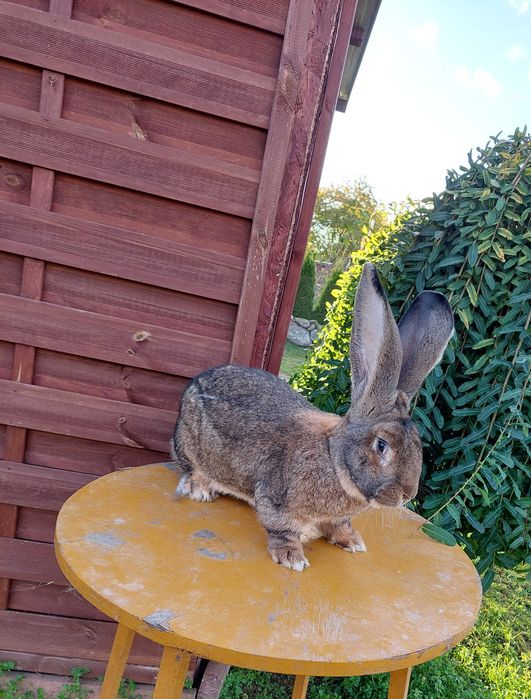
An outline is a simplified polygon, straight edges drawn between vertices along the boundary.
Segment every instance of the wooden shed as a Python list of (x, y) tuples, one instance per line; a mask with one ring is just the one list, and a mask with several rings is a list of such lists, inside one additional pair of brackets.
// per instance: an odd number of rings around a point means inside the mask
[[(278, 370), (308, 231), (331, 120), (337, 102), (343, 68), (349, 50), (347, 93), (378, 6), (378, 1), (329, 0), (0, 0), (0, 658), (11, 658), (23, 669), (65, 674), (77, 663), (101, 673), (115, 627), (71, 590), (56, 565), (52, 542), (56, 513), (69, 494), (92, 479), (113, 470), (167, 459), (167, 444), (175, 419), (180, 395), (189, 378), (209, 366), (232, 362)], [(148, 679), (157, 652), (152, 644), (141, 640), (134, 646), (128, 675)]]

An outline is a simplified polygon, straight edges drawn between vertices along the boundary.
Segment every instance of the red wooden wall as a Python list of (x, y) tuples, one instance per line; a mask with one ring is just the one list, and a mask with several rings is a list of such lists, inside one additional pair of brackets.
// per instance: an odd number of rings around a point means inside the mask
[[(356, 0), (185, 0), (29, 0), (0, 2), (0, 657), (14, 658), (22, 668), (64, 673), (74, 664), (88, 663), (99, 672), (110, 648), (114, 626), (70, 589), (54, 561), (52, 540), (56, 513), (70, 493), (93, 478), (115, 469), (166, 459), (167, 445), (175, 420), (179, 397), (189, 378), (209, 366), (232, 362), (266, 366), (286, 279), (297, 276), (301, 248), (300, 213), (314, 205), (305, 192), (314, 153), (322, 163), (322, 133), (328, 130), (353, 19)], [(135, 646), (130, 674), (143, 679), (157, 652), (144, 640)], [(289, 276), (292, 249), (298, 257)]]

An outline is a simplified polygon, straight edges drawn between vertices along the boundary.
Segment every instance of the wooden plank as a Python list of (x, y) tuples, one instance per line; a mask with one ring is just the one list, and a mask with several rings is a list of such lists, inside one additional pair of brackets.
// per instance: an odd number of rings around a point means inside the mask
[(272, 77), (141, 39), (73, 20), (51, 17), (46, 13), (13, 5), (2, 0), (0, 4), (0, 13), (3, 17), (0, 27), (0, 40), (4, 57), (122, 89), (260, 127), (267, 127), (275, 83)]
[[(231, 354), (231, 362), (246, 365), (250, 364), (260, 304), (265, 284), (269, 252), (275, 231), (274, 227), (281, 191), (283, 171), (287, 160), (291, 134), (296, 125), (300, 110), (309, 110), (305, 103), (298, 103), (297, 98), (306, 85), (304, 59), (314, 2), (292, 2), (289, 9), (284, 43), (265, 154), (261, 180), (257, 197), (246, 268)], [(310, 109), (312, 102), (309, 98)]]
[[(6, 541), (15, 536), (17, 524), (17, 507), (9, 504), (0, 503), (0, 543), (4, 537), (9, 537)], [(0, 558), (0, 611), (6, 608), (9, 595), (10, 583), (9, 576), (3, 577), (1, 570), (1, 555)]]
[(38, 259), (88, 270), (117, 277), (233, 303), (238, 301), (242, 283), (242, 260), (234, 257), (197, 250), (172, 241), (148, 239), (145, 235), (86, 221), (82, 222), (59, 214), (35, 210), (15, 204), (0, 202), (0, 239), (2, 247), (5, 251)]
[(287, 11), (289, 0), (268, 0), (268, 2), (258, 4), (253, 0), (184, 0), (183, 4), (245, 24), (261, 28), (275, 33), (282, 34), (285, 28)]
[[(4, 537), (0, 537), (0, 576), (10, 579), (20, 579), (38, 583), (51, 583), (65, 586), (69, 584), (60, 570), (55, 558), (53, 544), (34, 542)], [(19, 650), (28, 650), (28, 648), (19, 648)], [(1, 642), (0, 647), (5, 648)], [(2, 613), (0, 610), (0, 619)]]
[(41, 509), (58, 511), (65, 501), (75, 492), (84, 485), (94, 479), (94, 476), (55, 469), (1, 460), (0, 465), (0, 488), (3, 503)]
[(1, 271), (0, 278), (0, 292), (16, 295), (20, 293), (22, 279), (23, 259), (22, 257), (6, 253), (0, 252), (0, 267)]
[[(0, 378), (11, 378), (12, 373), (12, 369), (14, 349), (14, 345), (12, 343), (0, 342)], [(0, 267), (2, 263), (0, 258)]]
[[(2, 652), (2, 658), (13, 660), (16, 664), (19, 671), (54, 674), (69, 677), (73, 667), (89, 667), (90, 672), (84, 677), (89, 678), (97, 678), (103, 676), (106, 668), (106, 661), (99, 661), (91, 660), (88, 664), (85, 658), (65, 657), (54, 656), (46, 654), (46, 650), (42, 649), (40, 653), (27, 653), (15, 651)], [(127, 664), (124, 676), (133, 680), (138, 683), (144, 683), (153, 684), (158, 670), (157, 659), (153, 658), (152, 665), (143, 665)]]
[(64, 119), (128, 136), (149, 143), (154, 143), (194, 155), (205, 156), (216, 161), (230, 163), (256, 171), (260, 171), (266, 138), (265, 130), (230, 121), (100, 85), (70, 77), (66, 81), (64, 109), (62, 115)]
[[(334, 115), (358, 0), (344, 0), (340, 20), (337, 26), (337, 38), (315, 35), (319, 40), (333, 48), (323, 69), (326, 87), (323, 95), (318, 118), (310, 128), (308, 124), (308, 135), (305, 158), (305, 174), (302, 178), (299, 168), (292, 167), (296, 158), (289, 158), (284, 178), (283, 192), (297, 192), (295, 213), (290, 212), (291, 206), (289, 198), (282, 199), (276, 223), (277, 237), (271, 251), (264, 294), (259, 316), (257, 334), (254, 342), (253, 365), (265, 367), (275, 375), (279, 371), (309, 233), (330, 131)], [(335, 31), (334, 25), (321, 22), (321, 31)], [(277, 289), (277, 294), (268, 293), (268, 289)], [(295, 153), (297, 148), (295, 139), (292, 147)], [(317, 80), (320, 76), (314, 75), (313, 80)]]
[(32, 164), (137, 190), (244, 217), (253, 217), (259, 174), (256, 170), (229, 163), (204, 155), (192, 154), (134, 138), (57, 118), (45, 118), (34, 112), (9, 105), (0, 105), (0, 155)]
[[(8, 658), (10, 651), (29, 653), (41, 653), (45, 648), (47, 653), (62, 657), (75, 657), (91, 661), (96, 660), (107, 661), (116, 628), (114, 623), (13, 611), (0, 611), (0, 646)], [(160, 653), (160, 647), (147, 639), (137, 635), (129, 659), (131, 663), (144, 665), (157, 664)]]
[[(209, 367), (226, 363), (231, 345), (226, 341), (184, 333), (180, 331), (69, 308), (23, 298), (0, 294), (0, 314), (3, 320), (0, 329), (0, 339), (61, 352), (182, 376), (192, 377)], [(68, 327), (68, 333), (63, 332)]]
[(41, 71), (33, 67), (10, 61), (0, 58), (0, 102), (17, 106), (37, 111), (39, 109), (41, 76)]
[(60, 616), (68, 616), (85, 619), (108, 621), (108, 617), (94, 607), (80, 596), (73, 587), (67, 587), (54, 584), (46, 584), (23, 581), (12, 581), (9, 602), (9, 609), (27, 612), (34, 612), (44, 614), (52, 614)]
[(15, 538), (49, 543), (53, 543), (56, 523), (58, 513), (54, 511), (19, 506), (18, 511), (16, 535)]
[(130, 190), (122, 189), (115, 186), (56, 173), (53, 210), (78, 219), (92, 221), (166, 240), (174, 241), (192, 247), (197, 251), (202, 250), (246, 258), (251, 226), (250, 220)]
[(22, 204), (29, 205), (31, 188), (32, 172), (32, 167), (24, 163), (21, 163), (0, 157), (0, 201), (5, 201)]
[(92, 359), (42, 350), (38, 350), (36, 358), (34, 380), (35, 385), (88, 395), (98, 396), (103, 398), (173, 411), (178, 409), (181, 395), (188, 382), (186, 378), (131, 367), (127, 367)]
[(191, 8), (183, 4), (169, 3), (162, 0), (114, 0), (111, 7), (106, 0), (76, 0), (73, 19), (145, 39), (176, 48), (220, 62), (276, 77), (282, 44), (282, 37), (265, 31)]
[(26, 428), (30, 425), (32, 429), (66, 435), (163, 452), (167, 452), (169, 440), (175, 425), (175, 413), (168, 411), (66, 392), (8, 381), (0, 379), (0, 423)]
[(259, 172), (265, 146), (266, 134), (264, 130), (229, 121), (122, 91), (69, 77), (66, 82), (64, 107), (62, 114), (64, 119), (135, 138), (140, 141), (157, 144), (196, 156), (209, 158), (216, 162), (230, 163)]
[[(27, 463), (97, 475), (103, 475), (112, 471), (148, 463), (155, 463), (168, 460), (168, 445), (161, 452), (140, 449), (129, 446), (95, 441), (67, 435), (48, 433), (30, 429), (28, 433), (26, 456)], [(3, 426), (0, 424), (0, 437)]]
[(46, 302), (131, 320), (137, 323), (148, 323), (163, 327), (177, 328), (183, 332), (216, 338), (229, 341), (232, 339), (236, 312), (236, 306), (224, 302), (181, 293), (170, 290), (73, 268), (47, 264), (43, 298)]

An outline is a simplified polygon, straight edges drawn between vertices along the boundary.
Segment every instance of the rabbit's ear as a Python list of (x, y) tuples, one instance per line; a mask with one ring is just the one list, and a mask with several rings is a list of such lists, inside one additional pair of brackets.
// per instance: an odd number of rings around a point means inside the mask
[(350, 349), (352, 385), (352, 401), (349, 416), (354, 418), (368, 415), (376, 408), (382, 408), (390, 403), (394, 403), (402, 362), (402, 348), (398, 329), (374, 265), (366, 263), (357, 289)]
[(409, 309), (399, 322), (399, 328), (403, 357), (398, 387), (411, 399), (418, 390), (429, 373), (441, 359), (445, 349), (454, 329), (454, 317), (449, 303), (443, 294), (437, 292), (425, 291), (415, 298)]

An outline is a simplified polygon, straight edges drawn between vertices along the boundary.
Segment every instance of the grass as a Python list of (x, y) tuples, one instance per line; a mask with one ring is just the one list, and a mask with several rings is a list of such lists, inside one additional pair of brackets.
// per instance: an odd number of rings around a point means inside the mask
[[(0, 699), (52, 699), (50, 696), (45, 694), (43, 690), (38, 688), (34, 690), (24, 688), (24, 676), (16, 673), (14, 661), (0, 661)], [(71, 672), (72, 676), (71, 681), (63, 685), (62, 689), (55, 695), (53, 699), (89, 699), (93, 692), (83, 687), (81, 681), (84, 675), (90, 671), (86, 668), (73, 668)], [(136, 693), (136, 684), (131, 680), (122, 680), (118, 695), (119, 699), (141, 699), (140, 695)]]
[(305, 361), (308, 348), (300, 347), (289, 342), (287, 342), (285, 348), (280, 370), (280, 374), (289, 379), (292, 375)]
[[(477, 624), (467, 639), (446, 655), (414, 668), (408, 697), (412, 699), (529, 699), (531, 692), (531, 582), (509, 571), (500, 571), (485, 598)], [(226, 679), (220, 699), (288, 699), (291, 695), (292, 677), (233, 668)], [(388, 674), (362, 677), (344, 678), (312, 678), (307, 699), (385, 699), (387, 690)], [(13, 662), (0, 662), (0, 699), (88, 699), (89, 693), (80, 683), (87, 669), (75, 668), (72, 672), (72, 680), (54, 697), (46, 696), (42, 690), (24, 690), (22, 677), (17, 675)], [(134, 681), (122, 681), (119, 697), (123, 699), (137, 699)]]

